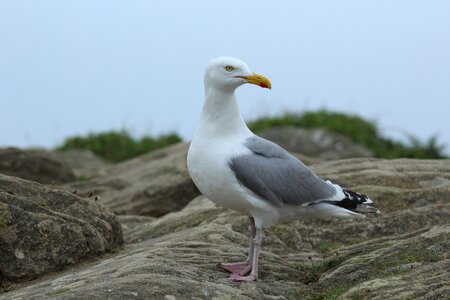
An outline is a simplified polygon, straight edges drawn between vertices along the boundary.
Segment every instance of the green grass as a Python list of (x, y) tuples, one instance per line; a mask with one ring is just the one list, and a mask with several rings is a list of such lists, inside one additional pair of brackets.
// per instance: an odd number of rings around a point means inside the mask
[(410, 249), (407, 251), (402, 251), (391, 256), (387, 256), (381, 260), (376, 260), (371, 262), (370, 264), (373, 269), (373, 273), (378, 275), (381, 277), (388, 277), (410, 271), (408, 269), (404, 270), (398, 267), (416, 262), (425, 263), (437, 262), (445, 259), (444, 255), (441, 253), (430, 251), (421, 247), (419, 247), (415, 249)]
[(59, 289), (49, 292), (46, 294), (48, 297), (52, 297), (59, 296), (71, 290), (68, 288), (62, 288), (60, 289)]
[(405, 143), (384, 137), (377, 123), (373, 121), (366, 120), (356, 115), (337, 112), (333, 112), (328, 110), (319, 110), (300, 113), (287, 113), (283, 115), (275, 117), (264, 117), (248, 123), (250, 129), (255, 132), (259, 132), (272, 127), (289, 126), (305, 128), (322, 128), (328, 131), (342, 134), (354, 141), (368, 148), (374, 153), (375, 157), (382, 158), (398, 158), (402, 157), (407, 158), (433, 159), (446, 158), (444, 151), (445, 146), (438, 143), (437, 136), (432, 136), (426, 141), (421, 141), (412, 135), (406, 135), (409, 142)]
[(313, 283), (318, 281), (322, 274), (328, 271), (337, 266), (347, 259), (343, 256), (334, 256), (323, 260), (319, 262), (309, 262), (301, 264), (297, 267), (299, 271), (301, 277), (300, 279), (303, 283), (308, 284)]
[[(290, 126), (305, 128), (322, 128), (328, 131), (342, 134), (371, 150), (376, 157), (383, 158), (428, 158), (432, 159), (441, 158), (446, 158), (444, 154), (444, 146), (440, 144), (434, 135), (426, 141), (422, 141), (411, 135), (407, 135), (408, 143), (394, 140), (384, 137), (376, 122), (364, 119), (356, 115), (342, 113), (325, 110), (319, 110), (300, 113), (289, 113), (276, 117), (264, 117), (248, 123), (250, 129), (257, 133), (271, 127)], [(132, 137), (130, 133), (125, 130), (91, 133), (85, 136), (76, 136), (67, 138), (56, 150), (61, 151), (72, 149), (88, 149), (108, 161), (113, 162), (119, 162), (181, 141), (180, 136), (174, 133), (163, 135), (157, 137), (145, 136), (139, 139)]]
[(62, 151), (72, 149), (84, 149), (91, 150), (92, 152), (110, 162), (118, 162), (167, 146), (181, 141), (181, 138), (176, 134), (170, 134), (162, 135), (157, 137), (145, 136), (139, 139), (134, 138), (125, 130), (119, 131), (111, 131), (99, 133), (91, 133), (86, 136), (76, 136), (67, 138), (62, 144), (55, 149), (58, 151)]
[(352, 285), (348, 283), (343, 283), (339, 285), (332, 285), (328, 287), (326, 287), (323, 291), (311, 293), (307, 292), (308, 293), (299, 292), (293, 296), (297, 299), (308, 300), (332, 300), (337, 298), (344, 293), (349, 289), (353, 286)]
[[(322, 300), (335, 299), (346, 292), (352, 287), (357, 285), (364, 281), (368, 281), (377, 278), (387, 278), (407, 273), (411, 270), (407, 268), (402, 268), (402, 266), (417, 262), (424, 264), (438, 262), (445, 259), (445, 254), (435, 251), (431, 251), (427, 248), (429, 244), (417, 244), (416, 247), (408, 247), (404, 249), (399, 249), (395, 251), (390, 255), (384, 255), (380, 256), (375, 259), (365, 258), (358, 262), (354, 261), (351, 263), (366, 267), (364, 267), (366, 271), (360, 274), (359, 278), (352, 280), (348, 277), (338, 278), (332, 281), (328, 280), (319, 281), (322, 275), (327, 272), (340, 265), (349, 258), (344, 255), (334, 256), (319, 262), (310, 262), (302, 264), (298, 267), (300, 276), (299, 280), (308, 285), (298, 290), (294, 295), (294, 299), (317, 300)], [(359, 299), (364, 298), (364, 295), (359, 295), (355, 292), (351, 297), (355, 299)]]
[(84, 175), (81, 175), (77, 177), (77, 181), (86, 181), (90, 179), (90, 178)]
[(343, 244), (342, 243), (332, 242), (328, 243), (322, 242), (324, 243), (320, 243), (319, 247), (318, 245), (318, 250), (322, 253), (327, 253), (338, 248), (343, 246)]
[(5, 219), (2, 217), (0, 217), (0, 229), (4, 228), (2, 227), (7, 227), (7, 223), (6, 219)]
[(119, 245), (115, 243), (111, 243), (113, 244), (108, 245), (105, 250), (106, 252), (113, 253), (118, 253), (121, 249), (122, 247)]
[(308, 285), (307, 286), (295, 292), (294, 297), (295, 299), (314, 300), (322, 300), (335, 299), (349, 289), (351, 286), (344, 283), (337, 285), (330, 285), (323, 287), (318, 283), (321, 276), (325, 273), (338, 266), (348, 258), (341, 256), (334, 256), (319, 262), (310, 262), (302, 264), (298, 266), (300, 277), (301, 275), (300, 281)]

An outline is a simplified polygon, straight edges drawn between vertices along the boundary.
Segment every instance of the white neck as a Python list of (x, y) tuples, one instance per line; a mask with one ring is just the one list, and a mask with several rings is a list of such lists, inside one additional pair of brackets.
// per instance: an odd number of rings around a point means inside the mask
[(234, 135), (251, 135), (251, 133), (243, 119), (238, 106), (234, 92), (229, 90), (223, 90), (210, 87), (205, 89), (205, 100), (199, 124), (197, 129), (196, 136), (205, 136), (210, 138)]

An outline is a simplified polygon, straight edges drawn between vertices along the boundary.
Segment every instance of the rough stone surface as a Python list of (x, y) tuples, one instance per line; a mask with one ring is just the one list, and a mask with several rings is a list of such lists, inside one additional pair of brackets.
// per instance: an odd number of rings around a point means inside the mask
[(419, 207), (431, 204), (443, 204), (448, 203), (450, 196), (450, 160), (429, 160), (407, 159), (384, 160), (380, 159), (349, 159), (345, 160), (323, 162), (315, 165), (311, 168), (322, 177), (328, 179), (345, 187), (357, 190), (370, 196), (376, 203), (378, 208), (385, 213), (409, 208), (415, 206)]
[[(89, 296), (94, 299), (122, 299), (127, 297), (139, 299), (163, 299), (168, 295), (181, 299), (191, 299), (196, 297), (200, 299), (322, 299), (313, 297), (361, 293), (359, 287), (366, 292), (364, 284), (401, 274), (405, 283), (420, 267), (439, 275), (434, 287), (440, 283), (441, 288), (436, 294), (442, 296), (450, 292), (445, 286), (446, 278), (450, 227), (440, 225), (449, 219), (430, 222), (430, 226), (411, 232), (405, 225), (398, 235), (384, 236), (382, 232), (372, 235), (377, 237), (355, 244), (359, 237), (349, 241), (350, 246), (340, 246), (324, 253), (320, 246), (310, 242), (307, 235), (301, 236), (300, 232), (306, 225), (299, 222), (279, 225), (265, 232), (261, 257), (261, 279), (255, 283), (235, 283), (228, 280), (228, 275), (215, 265), (221, 261), (237, 261), (245, 258), (248, 244), (248, 227), (246, 218), (228, 210), (217, 207), (204, 197), (198, 197), (181, 211), (168, 214), (160, 218), (142, 222), (128, 233), (135, 242), (114, 256), (58, 274), (17, 290), (3, 294), (10, 299), (25, 299), (31, 297), (38, 299), (53, 297), (57, 299), (75, 299)], [(382, 227), (390, 218), (375, 218), (370, 221)], [(417, 213), (409, 215), (411, 224), (422, 217)], [(415, 295), (437, 292), (428, 286), (427, 291), (417, 290)], [(314, 225), (310, 225), (308, 230), (320, 232)], [(349, 221), (342, 224), (353, 227), (353, 223)], [(126, 216), (129, 221), (136, 223), (136, 219)], [(450, 213), (450, 208), (446, 206), (447, 218)], [(334, 241), (324, 238), (323, 243)], [(418, 283), (417, 288), (424, 286)]]
[(160, 216), (169, 212), (179, 210), (199, 193), (189, 176), (186, 165), (186, 159), (188, 144), (180, 143), (112, 166), (105, 171), (108, 175), (90, 180), (68, 184), (64, 188), (72, 191), (76, 190), (79, 195), (87, 195), (91, 192), (99, 198), (99, 202), (109, 207), (117, 214), (132, 214), (137, 215)]
[(59, 270), (64, 266), (76, 263), (83, 259), (101, 254), (107, 251), (116, 250), (123, 242), (121, 227), (118, 220), (109, 209), (102, 207), (97, 204), (64, 191), (55, 190), (37, 183), (0, 174), (0, 285), (11, 282), (34, 278), (50, 271)]
[(77, 299), (81, 298), (100, 299), (334, 299), (446, 299), (450, 297), (449, 267), (450, 231), (450, 160), (438, 161), (357, 159), (334, 162), (323, 162), (312, 167), (320, 174), (349, 187), (368, 193), (382, 210), (383, 214), (355, 220), (299, 221), (279, 225), (264, 231), (260, 265), (260, 279), (254, 283), (236, 283), (228, 280), (228, 274), (216, 266), (218, 262), (240, 261), (246, 257), (249, 241), (248, 221), (244, 216), (217, 206), (202, 196), (196, 198), (181, 210), (156, 218), (144, 216), (120, 216), (128, 245), (118, 253), (101, 260), (87, 263), (33, 282), (12, 287), (11, 291), (0, 295), (0, 299)]
[(5, 148), (0, 150), (0, 173), (23, 178), (45, 184), (59, 184), (69, 182), (75, 180), (76, 177), (70, 167), (64, 162), (58, 159), (56, 155), (50, 152), (43, 150), (24, 150), (16, 148)]
[(107, 168), (111, 165), (100, 157), (96, 155), (92, 152), (88, 150), (82, 149), (73, 149), (59, 152), (55, 152), (54, 155), (69, 165), (75, 174), (78, 180), (83, 180), (90, 179), (96, 177), (107, 175)]
[(393, 238), (385, 238), (340, 249), (338, 262), (336, 267), (323, 274), (315, 285), (307, 287), (300, 291), (300, 295), (307, 296), (313, 290), (321, 287), (323, 295), (331, 294), (345, 285), (348, 289), (340, 299), (445, 299), (450, 296), (450, 225), (433, 227)]
[(260, 133), (261, 136), (278, 144), (290, 152), (295, 152), (325, 160), (350, 158), (355, 157), (373, 157), (373, 153), (365, 147), (354, 142), (344, 135), (329, 132), (323, 129), (305, 129), (293, 127), (273, 127), (275, 128), (270, 128)]

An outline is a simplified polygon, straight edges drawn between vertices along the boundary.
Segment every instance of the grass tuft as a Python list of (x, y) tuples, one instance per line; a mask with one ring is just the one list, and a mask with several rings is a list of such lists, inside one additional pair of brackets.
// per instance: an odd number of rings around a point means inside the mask
[(85, 149), (90, 150), (97, 155), (110, 162), (119, 162), (172, 144), (180, 142), (181, 138), (175, 133), (163, 135), (157, 137), (145, 136), (140, 139), (135, 139), (125, 130), (120, 131), (111, 131), (99, 133), (91, 133), (86, 136), (76, 136), (67, 138), (62, 144), (55, 149), (58, 151), (63, 151), (73, 149)]
[(71, 290), (68, 288), (62, 288), (60, 289), (59, 289), (49, 292), (46, 294), (48, 297), (52, 297), (59, 296)]
[[(322, 278), (323, 274), (328, 273), (350, 258), (345, 255), (340, 255), (331, 257), (319, 262), (304, 263), (299, 266), (299, 280), (308, 285), (298, 289), (292, 297), (296, 299), (315, 300), (336, 299), (353, 287), (363, 282), (377, 278), (387, 278), (408, 273), (414, 268), (414, 263), (425, 264), (432, 264), (446, 259), (445, 255), (442, 251), (428, 249), (433, 240), (429, 240), (405, 247), (395, 249), (391, 249), (387, 252), (374, 258), (366, 257), (360, 261), (353, 260), (346, 263), (347, 270), (341, 268), (341, 275), (333, 279), (327, 278)], [(365, 299), (365, 291), (359, 291), (350, 295), (351, 299)], [(351, 276), (350, 272), (354, 273), (356, 269), (359, 273), (358, 276)]]
[(409, 142), (406, 143), (390, 139), (383, 136), (377, 122), (366, 120), (361, 117), (356, 115), (330, 111), (323, 109), (316, 111), (310, 111), (302, 113), (287, 113), (283, 115), (275, 117), (263, 117), (249, 123), (249, 128), (255, 132), (259, 132), (272, 127), (289, 126), (305, 128), (322, 128), (328, 131), (345, 135), (352, 140), (368, 148), (374, 153), (375, 157), (382, 158), (400, 158), (439, 159), (447, 157), (444, 155), (445, 145), (439, 144), (436, 136), (432, 136), (427, 141), (421, 141), (409, 133), (406, 137)]

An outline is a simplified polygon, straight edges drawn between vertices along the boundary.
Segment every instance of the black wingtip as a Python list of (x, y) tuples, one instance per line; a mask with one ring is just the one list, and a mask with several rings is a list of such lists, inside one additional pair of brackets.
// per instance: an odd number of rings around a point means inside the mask
[(346, 197), (340, 201), (337, 201), (332, 204), (352, 211), (364, 213), (381, 213), (377, 208), (373, 207), (373, 203), (368, 196), (363, 194), (346, 189), (341, 189)]

